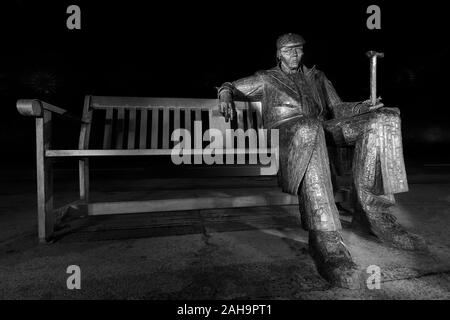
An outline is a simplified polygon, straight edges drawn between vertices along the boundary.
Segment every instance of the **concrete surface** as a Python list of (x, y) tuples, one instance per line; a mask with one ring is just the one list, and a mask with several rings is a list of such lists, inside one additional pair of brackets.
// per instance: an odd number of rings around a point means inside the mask
[[(440, 183), (410, 184), (410, 192), (398, 195), (395, 213), (402, 224), (410, 230), (424, 236), (430, 247), (430, 254), (419, 254), (393, 249), (379, 243), (372, 237), (360, 233), (349, 228), (350, 216), (342, 215), (346, 243), (365, 277), (367, 265), (378, 265), (381, 270), (381, 289), (348, 290), (330, 287), (318, 274), (307, 250), (307, 233), (300, 229), (296, 206), (280, 206), (188, 211), (66, 219), (66, 231), (55, 243), (48, 245), (37, 245), (34, 179), (2, 179), (0, 201), (0, 299), (450, 299), (450, 184)], [(161, 189), (161, 180), (103, 178), (93, 182), (93, 196), (119, 199), (136, 191)], [(76, 199), (76, 180), (62, 177), (55, 182), (57, 205)], [(255, 180), (251, 181), (231, 178), (217, 183), (223, 188), (274, 186), (274, 181)], [(66, 286), (66, 267), (74, 264), (81, 267), (81, 290), (68, 290)], [(187, 181), (176, 188), (172, 187), (174, 193), (193, 186), (201, 188), (201, 183)]]

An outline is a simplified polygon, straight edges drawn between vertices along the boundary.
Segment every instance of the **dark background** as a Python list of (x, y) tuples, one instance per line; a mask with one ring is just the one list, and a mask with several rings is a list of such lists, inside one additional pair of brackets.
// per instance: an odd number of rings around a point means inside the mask
[[(369, 62), (364, 53), (368, 50), (384, 51), (385, 57), (378, 64), (378, 91), (386, 106), (396, 106), (401, 109), (406, 162), (408, 166), (420, 169), (432, 165), (445, 166), (450, 163), (449, 148), (450, 143), (448, 94), (449, 52), (447, 20), (448, 12), (439, 4), (428, 1), (415, 4), (408, 1), (391, 3), (378, 1), (337, 3), (297, 1), (237, 2), (231, 1), (184, 1), (179, 3), (171, 1), (119, 2), (85, 1), (15, 1), (1, 5), (0, 30), (0, 109), (0, 140), (3, 168), (13, 165), (31, 169), (35, 167), (34, 120), (18, 114), (15, 104), (18, 98), (38, 98), (81, 115), (84, 94), (130, 96), (215, 98), (215, 87), (226, 81), (231, 81), (275, 66), (275, 41), (278, 35), (288, 32), (301, 33), (306, 40), (305, 63), (309, 66), (315, 65), (325, 72), (344, 101), (356, 101), (369, 99)], [(76, 146), (80, 127), (70, 122), (63, 129), (56, 127), (56, 139), (62, 142), (62, 147), (72, 148)], [(81, 30), (67, 30), (66, 25), (66, 7), (75, 3), (81, 7)], [(370, 30), (366, 28), (367, 6), (375, 3), (381, 7), (381, 30)]]

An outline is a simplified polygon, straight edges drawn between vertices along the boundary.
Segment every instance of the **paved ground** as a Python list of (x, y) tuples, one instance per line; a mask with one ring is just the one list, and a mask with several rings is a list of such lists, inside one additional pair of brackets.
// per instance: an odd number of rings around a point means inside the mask
[[(372, 238), (348, 228), (349, 216), (342, 215), (344, 228), (343, 235), (362, 273), (367, 277), (366, 268), (370, 265), (380, 266), (382, 274), (381, 289), (345, 290), (331, 287), (319, 276), (307, 251), (307, 234), (299, 228), (296, 206), (255, 207), (242, 209), (201, 210), (170, 213), (136, 214), (124, 216), (85, 218), (73, 229), (51, 245), (38, 245), (36, 238), (35, 188), (33, 179), (4, 179), (0, 199), (0, 299), (81, 299), (124, 299), (399, 299), (450, 299), (450, 183), (411, 183), (409, 192), (398, 196), (397, 217), (405, 227), (425, 237), (430, 247), (430, 254), (414, 254), (386, 247)], [(115, 189), (121, 184), (140, 191), (156, 187), (150, 180), (139, 179), (122, 181), (103, 179), (94, 185), (95, 195), (120, 199), (124, 195)], [(65, 177), (54, 184), (59, 193), (55, 200), (59, 204), (76, 199), (75, 182)], [(73, 264), (80, 266), (82, 275), (82, 290), (67, 290), (66, 285), (66, 267)], [(190, 186), (187, 182), (177, 193)], [(231, 180), (231, 184), (244, 182), (237, 180)]]

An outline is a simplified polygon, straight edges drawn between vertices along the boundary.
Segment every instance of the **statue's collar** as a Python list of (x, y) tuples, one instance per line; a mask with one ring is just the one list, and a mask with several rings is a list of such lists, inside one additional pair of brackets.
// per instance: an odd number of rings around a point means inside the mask
[[(277, 65), (277, 66), (273, 68), (268, 70), (268, 75), (269, 75), (281, 84), (290, 89), (293, 93), (298, 94), (295, 84), (292, 78), (286, 73), (281, 69), (279, 65)], [(315, 69), (315, 66), (314, 66), (310, 68), (305, 67), (307, 66), (301, 65), (301, 72), (308, 78), (311, 76)]]

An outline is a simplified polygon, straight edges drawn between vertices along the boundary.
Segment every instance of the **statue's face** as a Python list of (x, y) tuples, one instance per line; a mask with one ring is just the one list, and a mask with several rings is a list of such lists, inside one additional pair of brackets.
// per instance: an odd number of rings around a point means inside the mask
[(295, 45), (295, 44), (291, 45), (287, 44), (289, 45), (284, 46), (278, 50), (278, 57), (283, 65), (287, 68), (293, 70), (293, 69), (297, 69), (300, 64), (303, 54), (303, 45), (299, 44)]

